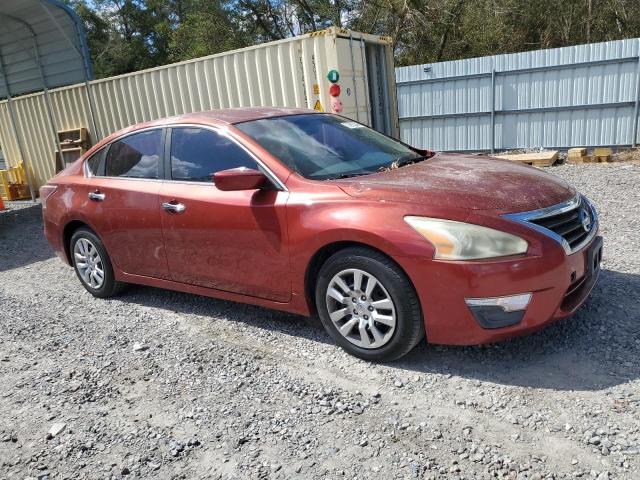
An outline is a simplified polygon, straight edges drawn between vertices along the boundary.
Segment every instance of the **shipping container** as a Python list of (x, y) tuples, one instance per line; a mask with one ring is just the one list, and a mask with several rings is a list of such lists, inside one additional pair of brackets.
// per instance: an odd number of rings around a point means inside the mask
[[(397, 105), (391, 39), (333, 27), (329, 29), (300, 36), (123, 75), (92, 81), (87, 96), (84, 83), (50, 90), (54, 127), (49, 120), (43, 92), (16, 97), (13, 101), (19, 135), (24, 147), (26, 162), (34, 173), (36, 188), (55, 174), (56, 131), (86, 127), (93, 143), (122, 128), (144, 121), (186, 113), (212, 109), (257, 106), (277, 106), (300, 107), (338, 113), (398, 138)], [(20, 159), (17, 140), (11, 126), (7, 100), (0, 101), (0, 145), (9, 165), (19, 164)], [(330, 96), (330, 87), (338, 84), (340, 94), (336, 97)], [(95, 127), (92, 119), (89, 101), (93, 104)]]

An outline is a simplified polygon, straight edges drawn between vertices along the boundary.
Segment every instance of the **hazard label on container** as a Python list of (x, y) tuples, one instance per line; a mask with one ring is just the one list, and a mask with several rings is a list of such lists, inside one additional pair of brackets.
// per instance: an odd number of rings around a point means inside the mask
[(321, 104), (320, 100), (316, 100), (314, 107), (314, 110), (322, 112), (324, 112), (324, 110)]

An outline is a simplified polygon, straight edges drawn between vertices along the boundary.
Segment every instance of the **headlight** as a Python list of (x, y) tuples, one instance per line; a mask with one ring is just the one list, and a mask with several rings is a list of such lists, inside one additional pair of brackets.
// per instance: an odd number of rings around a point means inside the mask
[(468, 260), (492, 258), (526, 253), (529, 244), (520, 237), (486, 227), (448, 220), (413, 216), (406, 216), (405, 221), (432, 244), (436, 250), (433, 258), (443, 260)]

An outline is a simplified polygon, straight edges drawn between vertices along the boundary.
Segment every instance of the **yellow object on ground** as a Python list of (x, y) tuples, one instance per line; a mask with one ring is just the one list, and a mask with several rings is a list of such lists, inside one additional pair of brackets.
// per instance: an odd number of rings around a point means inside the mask
[(30, 198), (30, 193), (26, 178), (23, 161), (21, 161), (18, 166), (10, 167), (0, 171), (0, 196), (2, 199), (10, 201)]

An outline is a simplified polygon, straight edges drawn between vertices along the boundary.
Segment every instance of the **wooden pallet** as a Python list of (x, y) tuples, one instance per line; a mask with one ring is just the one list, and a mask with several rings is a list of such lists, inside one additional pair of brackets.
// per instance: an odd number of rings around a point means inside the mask
[(576, 147), (568, 150), (567, 163), (574, 164), (580, 164), (584, 163), (584, 160), (587, 155), (587, 149), (583, 147)]
[(545, 151), (522, 154), (503, 154), (497, 155), (495, 157), (521, 163), (541, 167), (547, 167), (553, 165), (558, 157), (558, 151), (554, 150), (550, 151)]
[(573, 164), (592, 163), (596, 163), (611, 162), (613, 153), (612, 149), (602, 147), (594, 148), (592, 155), (588, 155), (586, 148), (578, 147), (580, 148), (573, 148), (568, 151), (567, 163)]

